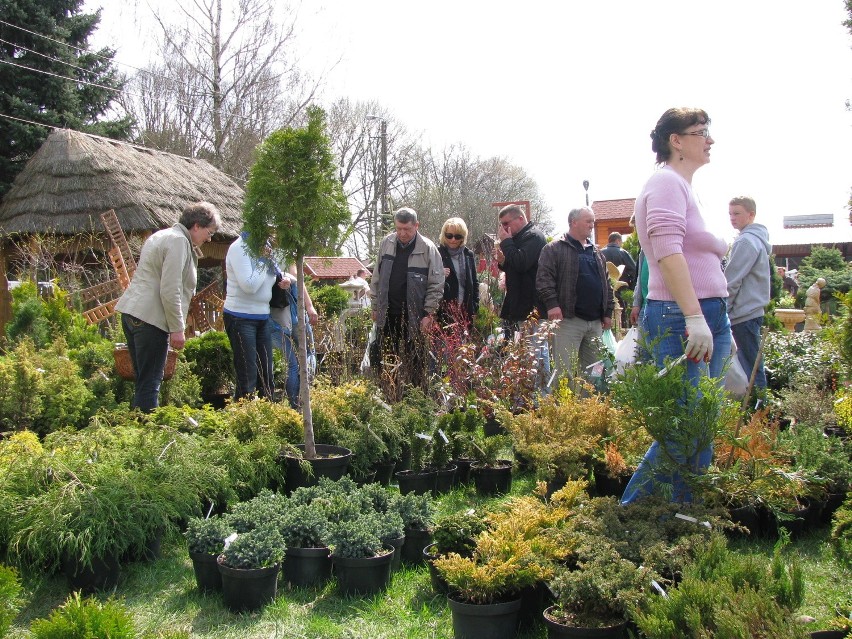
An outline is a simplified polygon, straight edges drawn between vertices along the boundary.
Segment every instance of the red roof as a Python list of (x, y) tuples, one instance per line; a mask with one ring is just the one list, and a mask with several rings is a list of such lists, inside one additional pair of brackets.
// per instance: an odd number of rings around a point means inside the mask
[(594, 201), (591, 206), (597, 220), (621, 220), (628, 221), (634, 212), (635, 198), (629, 198), (627, 199), (621, 199)]
[(355, 276), (359, 269), (366, 269), (363, 263), (355, 257), (305, 257), (304, 261), (305, 273), (316, 279), (338, 279), (345, 280)]

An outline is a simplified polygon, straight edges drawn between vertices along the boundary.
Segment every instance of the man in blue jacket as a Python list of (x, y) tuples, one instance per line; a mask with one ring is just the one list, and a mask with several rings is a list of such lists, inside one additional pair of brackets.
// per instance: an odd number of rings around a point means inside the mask
[[(737, 356), (746, 376), (750, 376), (758, 355), (761, 329), (763, 322), (764, 310), (770, 299), (770, 265), (768, 256), (771, 250), (766, 227), (755, 223), (756, 205), (752, 197), (740, 196), (732, 199), (729, 204), (729, 217), (732, 226), (740, 232), (732, 245), (725, 271), (728, 287), (728, 297), (727, 304), (733, 337), (737, 347)], [(758, 365), (755, 377), (755, 389), (762, 389), (767, 386), (762, 360)]]

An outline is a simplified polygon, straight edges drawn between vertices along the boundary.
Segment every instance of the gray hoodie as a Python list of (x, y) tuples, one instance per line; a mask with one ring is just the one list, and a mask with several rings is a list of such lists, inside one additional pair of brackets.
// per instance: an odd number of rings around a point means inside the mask
[(770, 296), (770, 266), (768, 258), (771, 248), (766, 227), (760, 224), (752, 223), (743, 229), (733, 243), (725, 272), (728, 290), (727, 308), (731, 324), (736, 324), (762, 316)]

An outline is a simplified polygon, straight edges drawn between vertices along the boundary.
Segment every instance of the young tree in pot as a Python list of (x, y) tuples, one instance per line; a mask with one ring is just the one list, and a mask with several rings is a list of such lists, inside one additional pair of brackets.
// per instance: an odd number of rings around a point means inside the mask
[[(304, 287), (304, 259), (306, 255), (320, 255), (334, 250), (339, 243), (342, 228), (349, 220), (349, 211), (325, 127), (325, 113), (316, 106), (308, 109), (308, 121), (305, 127), (282, 129), (271, 134), (260, 146), (246, 186), (244, 209), (244, 227), (248, 233), (248, 244), (258, 254), (273, 232), (279, 250), (296, 264), (299, 291)], [(301, 380), (300, 391), (304, 424), (305, 456), (310, 459), (316, 456), (308, 379), (306, 322), (299, 322), (298, 360)], [(297, 316), (305, 317), (304, 296), (299, 295)]]
[(403, 521), (405, 533), (405, 540), (402, 551), (402, 557), (407, 563), (418, 564), (423, 561), (423, 549), (431, 542), (432, 528), (434, 524), (435, 510), (434, 502), (429, 494), (418, 495), (413, 493), (398, 496), (395, 506)]
[(231, 393), (235, 377), (232, 352), (230, 342), (227, 336), (223, 331), (209, 330), (201, 335), (187, 340), (184, 350), (185, 358), (191, 365), (193, 371), (200, 379), (202, 397), (207, 404), (217, 402), (218, 398)]

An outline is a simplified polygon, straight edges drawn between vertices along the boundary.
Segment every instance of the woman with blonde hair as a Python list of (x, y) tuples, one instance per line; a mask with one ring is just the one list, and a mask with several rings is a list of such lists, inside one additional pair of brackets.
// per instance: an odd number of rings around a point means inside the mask
[(439, 252), (443, 261), (445, 280), (443, 297), (438, 310), (438, 319), (443, 327), (462, 319), (470, 325), (479, 308), (479, 288), (474, 254), (466, 245), (468, 230), (463, 218), (453, 217), (446, 220), (442, 227), (439, 245)]

